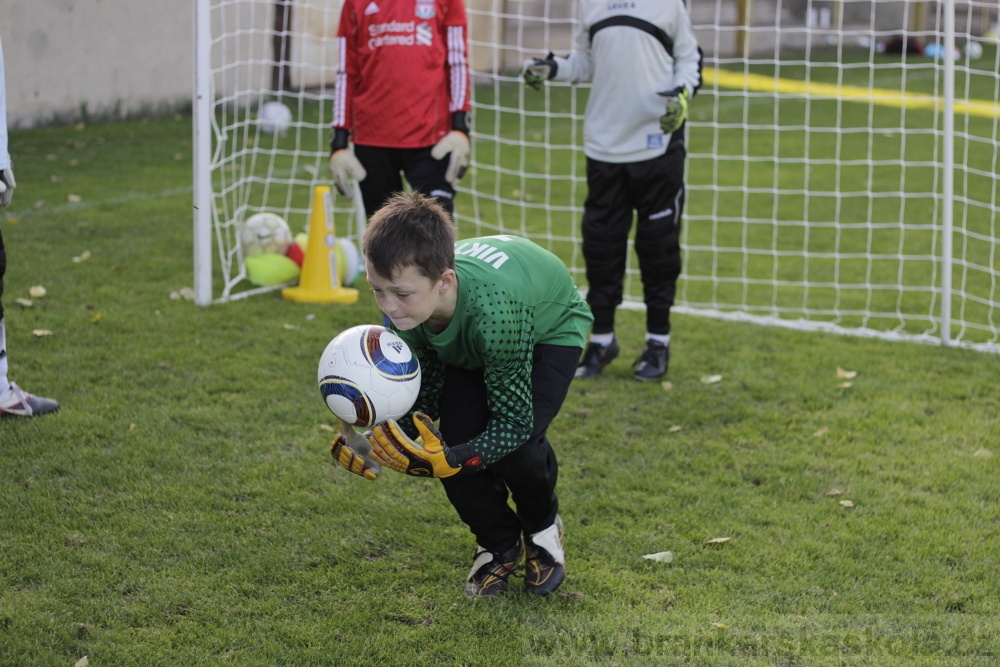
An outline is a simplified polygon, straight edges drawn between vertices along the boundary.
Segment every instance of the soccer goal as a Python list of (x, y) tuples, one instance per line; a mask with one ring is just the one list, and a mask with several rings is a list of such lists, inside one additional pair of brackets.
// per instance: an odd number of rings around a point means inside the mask
[[(688, 3), (705, 57), (703, 87), (691, 104), (688, 129), (688, 193), (683, 235), (684, 265), (676, 311), (795, 328), (952, 344), (1000, 352), (1000, 199), (997, 186), (1000, 85), (995, 4), (949, 0), (943, 3), (714, 0)], [(243, 218), (263, 210), (282, 214), (297, 233), (307, 221), (313, 187), (330, 183), (327, 161), (339, 0), (196, 0), (195, 298), (201, 305), (258, 293), (248, 282), (235, 230)], [(578, 227), (586, 190), (581, 130), (589, 87), (550, 83), (540, 93), (525, 89), (518, 76), (522, 60), (551, 51), (565, 55), (572, 47), (577, 3), (570, 0), (467, 0), (473, 85), (473, 160), (455, 202), (460, 237), (504, 232), (525, 235), (563, 257), (582, 288), (586, 288)], [(285, 135), (262, 133), (256, 110), (268, 100), (283, 101), (294, 113)], [(365, 217), (350, 200), (332, 202), (338, 235), (358, 236)], [(642, 308), (641, 285), (634, 262), (629, 264), (625, 307)]]

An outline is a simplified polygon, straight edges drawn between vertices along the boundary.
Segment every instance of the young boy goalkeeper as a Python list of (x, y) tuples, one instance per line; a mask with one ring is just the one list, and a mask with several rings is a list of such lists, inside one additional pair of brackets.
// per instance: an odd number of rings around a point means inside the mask
[[(546, 431), (563, 404), (592, 322), (590, 311), (579, 295), (567, 268), (557, 257), (523, 237), (501, 235), (457, 241), (450, 215), (433, 199), (416, 193), (396, 195), (371, 218), (363, 240), (368, 280), (378, 305), (421, 362), (422, 388), (411, 413), (399, 423), (391, 420), (375, 427), (365, 441), (358, 435), (337, 436), (332, 448), (335, 459), (348, 470), (374, 480), (381, 466), (409, 475), (440, 477), (448, 498), (479, 543), (465, 589), (470, 597), (502, 595), (523, 551), (525, 555), (525, 581), (528, 591), (542, 596), (555, 590), (565, 579), (562, 523), (558, 515), (556, 457)], [(508, 494), (516, 505), (517, 513), (508, 506)]]

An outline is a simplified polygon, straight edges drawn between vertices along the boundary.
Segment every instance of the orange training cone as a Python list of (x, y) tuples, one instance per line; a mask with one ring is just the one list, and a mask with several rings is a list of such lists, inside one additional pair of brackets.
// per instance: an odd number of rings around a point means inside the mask
[(282, 295), (286, 298), (297, 302), (351, 304), (357, 302), (359, 294), (356, 289), (341, 287), (335, 251), (337, 244), (334, 228), (330, 186), (315, 186), (314, 191), (309, 227), (307, 247), (298, 286), (282, 289)]

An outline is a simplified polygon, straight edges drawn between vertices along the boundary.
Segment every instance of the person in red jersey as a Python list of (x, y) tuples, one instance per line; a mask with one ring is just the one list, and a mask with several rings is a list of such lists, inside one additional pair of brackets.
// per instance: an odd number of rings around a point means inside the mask
[(337, 37), (339, 61), (334, 98), (330, 163), (337, 189), (343, 196), (353, 196), (348, 180), (351, 176), (359, 183), (366, 214), (371, 217), (393, 193), (404, 190), (403, 177), (412, 189), (434, 198), (453, 216), (455, 188), (469, 163), (470, 150), (468, 116), (470, 101), (466, 10), (461, 0), (344, 0)]

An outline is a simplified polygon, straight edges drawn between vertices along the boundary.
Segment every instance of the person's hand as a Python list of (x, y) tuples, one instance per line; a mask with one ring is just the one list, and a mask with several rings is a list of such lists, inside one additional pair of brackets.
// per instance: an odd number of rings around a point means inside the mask
[(686, 119), (688, 111), (688, 106), (689, 94), (686, 88), (682, 87), (678, 87), (671, 91), (657, 93), (665, 98), (666, 106), (665, 114), (660, 117), (660, 126), (662, 131), (666, 134), (670, 134), (679, 129)]
[(13, 195), (13, 191), (16, 185), (12, 169), (12, 165), (8, 156), (8, 167), (0, 171), (0, 207), (7, 206), (11, 201)]
[(372, 448), (372, 457), (382, 465), (400, 473), (416, 476), (446, 478), (457, 474), (468, 468), (478, 468), (481, 464), (481, 459), (477, 456), (467, 461), (458, 462), (450, 449), (443, 441), (439, 432), (428, 415), (417, 411), (413, 416), (413, 422), (420, 434), (422, 445), (412, 440), (402, 432), (394, 420), (389, 420), (376, 426), (367, 435)]
[(353, 426), (341, 421), (341, 432), (334, 438), (330, 450), (335, 462), (350, 472), (371, 480), (376, 480), (381, 471), (381, 466), (371, 458), (372, 448), (367, 438), (355, 430)]
[(367, 175), (366, 171), (354, 155), (346, 148), (335, 151), (330, 158), (330, 167), (333, 174), (334, 184), (340, 195), (353, 199), (353, 193), (348, 181), (349, 176), (359, 182), (364, 180)]
[(432, 148), (431, 155), (436, 161), (450, 155), (449, 163), (445, 175), (446, 180), (453, 186), (457, 185), (458, 181), (463, 177), (469, 164), (470, 152), (470, 143), (467, 134), (453, 129)]
[(526, 87), (536, 90), (540, 90), (546, 80), (550, 80), (557, 74), (558, 66), (554, 59), (554, 55), (550, 52), (545, 59), (535, 58), (528, 60), (523, 64), (522, 73)]

